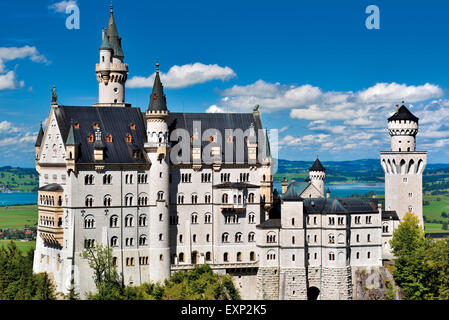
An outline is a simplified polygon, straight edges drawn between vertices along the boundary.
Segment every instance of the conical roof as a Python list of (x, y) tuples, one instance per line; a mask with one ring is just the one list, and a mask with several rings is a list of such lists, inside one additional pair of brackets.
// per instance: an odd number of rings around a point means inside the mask
[(419, 118), (418, 118), (411, 113), (405, 105), (402, 105), (394, 115), (389, 118), (388, 117), (388, 121), (404, 120), (408, 120), (416, 122), (418, 122)]
[(158, 71), (159, 64), (157, 64), (157, 69), (151, 96), (148, 110), (151, 111), (167, 111), (167, 108), (166, 97), (163, 90), (163, 86), (160, 79), (159, 70)]
[(321, 163), (318, 158), (317, 158), (312, 166), (309, 170), (310, 171), (320, 171), (325, 172), (326, 170)]
[(112, 50), (112, 48), (110, 44), (107, 36), (105, 35), (101, 44), (100, 49), (101, 50), (108, 50), (106, 49)]
[(113, 50), (114, 57), (123, 58), (124, 58), (123, 49), (122, 51), (121, 42), (121, 38), (119, 37), (117, 28), (114, 17), (113, 12), (112, 3), (111, 6), (110, 17), (109, 19), (108, 26), (106, 29), (106, 35)]
[(40, 128), (37, 138), (35, 145), (35, 147), (40, 147), (41, 145), (44, 133), (42, 126), (42, 122), (40, 125)]
[(66, 146), (70, 146), (77, 145), (75, 138), (74, 130), (74, 126), (72, 121), (72, 123), (66, 140)]

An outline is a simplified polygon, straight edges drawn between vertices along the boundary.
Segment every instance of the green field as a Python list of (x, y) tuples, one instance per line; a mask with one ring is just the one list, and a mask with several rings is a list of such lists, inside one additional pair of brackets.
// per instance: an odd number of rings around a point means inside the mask
[[(14, 242), (19, 250), (20, 250), (24, 253), (26, 253), (32, 248), (34, 249), (36, 245), (36, 241), (26, 241), (26, 242), (18, 240), (15, 240)], [(0, 240), (0, 247), (6, 247), (10, 241), (11, 240)]]
[(38, 177), (37, 173), (35, 169), (27, 168), (20, 168), (4, 167), (0, 167), (0, 190), (8, 190), (16, 192), (33, 192), (37, 191), (38, 183)]
[(21, 229), (26, 226), (31, 227), (36, 225), (38, 218), (37, 205), (33, 205), (29, 206), (18, 206), (0, 207), (0, 229), (8, 228), (13, 229)]

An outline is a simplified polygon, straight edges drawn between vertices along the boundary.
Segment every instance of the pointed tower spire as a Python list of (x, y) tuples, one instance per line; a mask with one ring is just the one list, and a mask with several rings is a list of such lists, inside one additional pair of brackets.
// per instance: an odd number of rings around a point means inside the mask
[(157, 59), (156, 68), (156, 74), (153, 87), (152, 93), (150, 98), (150, 102), (148, 110), (151, 111), (167, 111), (167, 108), (166, 97), (163, 90), (163, 86), (160, 79), (159, 70), (159, 62)]
[(71, 121), (71, 125), (68, 136), (67, 137), (66, 142), (66, 146), (73, 146), (77, 145), (75, 138), (74, 129), (74, 123), (72, 119)]
[(35, 147), (40, 147), (41, 145), (44, 133), (42, 125), (42, 121), (40, 124), (40, 128), (37, 138), (35, 145)]

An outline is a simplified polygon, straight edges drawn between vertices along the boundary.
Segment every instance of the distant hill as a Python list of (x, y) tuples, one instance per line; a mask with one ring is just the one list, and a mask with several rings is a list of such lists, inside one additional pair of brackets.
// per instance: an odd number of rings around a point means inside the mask
[[(384, 180), (384, 174), (379, 159), (361, 159), (363, 160), (341, 161), (321, 161), (326, 169), (326, 183), (382, 183)], [(0, 192), (10, 191), (17, 192), (36, 192), (38, 188), (38, 174), (34, 168), (15, 168), (10, 166), (0, 167)], [(449, 191), (449, 164), (428, 164), (424, 173), (424, 190), (436, 195), (439, 194), (447, 194)], [(274, 177), (274, 182), (280, 182), (284, 176), (289, 180), (293, 179), (302, 180), (308, 177), (308, 170), (312, 165), (314, 161), (293, 161), (278, 159), (278, 170)]]
[(8, 166), (0, 167), (0, 192), (36, 192), (38, 188), (38, 174), (34, 168), (16, 168)]
[[(360, 159), (362, 160), (342, 161), (322, 161), (323, 166), (326, 168), (326, 183), (380, 183), (384, 182), (384, 174), (379, 159)], [(449, 164), (427, 164), (424, 174), (424, 191), (434, 194), (447, 194), (449, 189)], [(294, 179), (301, 180), (308, 177), (308, 170), (312, 165), (314, 161), (293, 161), (278, 159), (278, 170), (274, 177), (274, 182), (280, 182), (285, 177), (289, 180)]]

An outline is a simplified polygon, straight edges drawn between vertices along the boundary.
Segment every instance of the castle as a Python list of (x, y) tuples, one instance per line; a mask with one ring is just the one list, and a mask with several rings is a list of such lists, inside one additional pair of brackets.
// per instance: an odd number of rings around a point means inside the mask
[(95, 289), (91, 269), (81, 255), (84, 249), (100, 244), (111, 247), (115, 266), (126, 285), (162, 281), (178, 270), (190, 269), (199, 264), (208, 263), (216, 273), (231, 274), (243, 299), (349, 299), (353, 298), (354, 272), (360, 268), (381, 267), (383, 259), (391, 258), (388, 242), (405, 211), (411, 210), (422, 219), (422, 174), (426, 161), (426, 153), (415, 151), (415, 139), (418, 129), (418, 120), (403, 105), (389, 120), (392, 149), (381, 154), (386, 180), (386, 210), (374, 199), (367, 202), (353, 198), (331, 198), (329, 189), (325, 192), (326, 170), (318, 158), (310, 169), (307, 181), (282, 181), (282, 195), (273, 190), (273, 163), (267, 133), (263, 128), (258, 107), (251, 113), (173, 113), (169, 111), (157, 63), (154, 83), (148, 107), (144, 112), (126, 103), (125, 91), (128, 69), (111, 6), (110, 18), (100, 46), (100, 63), (95, 66), (99, 85), (99, 102), (90, 107), (59, 105), (55, 91), (44, 131), (41, 125), (36, 144), (36, 168), (39, 174), (38, 217), (38, 236), (34, 260), (34, 272), (47, 272), (56, 284), (58, 292), (67, 292), (73, 280), (76, 291), (82, 295)]

